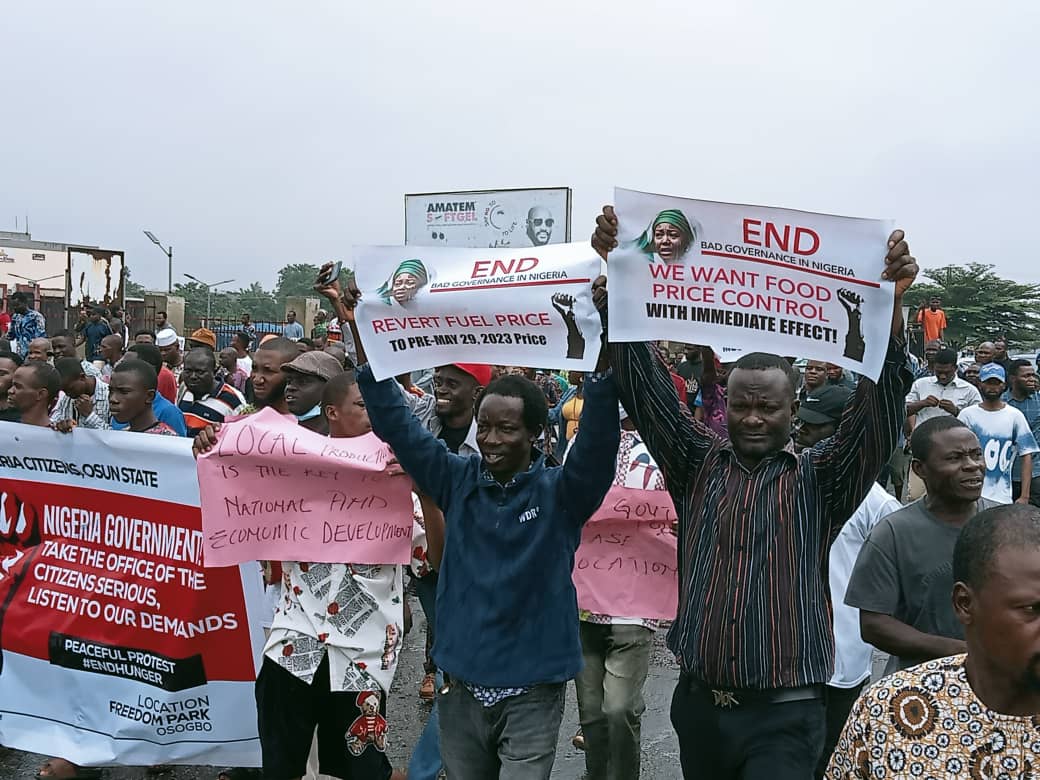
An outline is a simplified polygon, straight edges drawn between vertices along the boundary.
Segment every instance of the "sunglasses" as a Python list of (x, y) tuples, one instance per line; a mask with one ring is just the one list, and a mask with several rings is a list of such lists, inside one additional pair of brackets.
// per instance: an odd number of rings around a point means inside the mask
[(542, 225), (544, 221), (545, 226), (549, 228), (553, 227), (555, 222), (553, 218), (548, 218), (543, 220), (542, 218), (535, 218), (531, 220), (531, 224), (535, 227), (543, 226)]

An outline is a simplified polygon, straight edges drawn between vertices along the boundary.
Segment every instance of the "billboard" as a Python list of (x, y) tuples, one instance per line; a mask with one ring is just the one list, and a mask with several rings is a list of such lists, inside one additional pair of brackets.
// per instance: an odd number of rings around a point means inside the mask
[(558, 188), (493, 190), (410, 194), (405, 194), (405, 244), (473, 248), (492, 247), (525, 247), (570, 242), (571, 188)]
[(6, 244), (0, 241), (0, 284), (6, 285), (7, 289), (12, 291), (20, 285), (38, 285), (44, 289), (61, 290), (65, 288), (66, 250), (63, 245), (48, 245), (41, 242), (31, 242), (39, 246), (16, 246), (17, 241)]
[(123, 304), (125, 274), (124, 255), (123, 251), (73, 247), (67, 249), (68, 281), (68, 309), (77, 309), (86, 303), (95, 303), (109, 305), (113, 303)]

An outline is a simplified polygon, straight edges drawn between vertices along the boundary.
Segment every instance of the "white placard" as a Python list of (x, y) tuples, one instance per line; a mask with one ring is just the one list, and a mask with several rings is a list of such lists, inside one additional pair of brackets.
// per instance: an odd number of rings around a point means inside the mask
[(600, 349), (601, 322), (591, 299), (591, 283), (599, 272), (600, 261), (587, 242), (511, 250), (465, 249), (437, 247), (355, 247), (355, 279), (363, 294), (356, 316), (363, 343), (376, 378), (382, 379), (415, 369), (460, 362), (554, 368), (589, 371), (595, 367)]
[(615, 209), (619, 222), (618, 247), (608, 257), (611, 298), (609, 330), (611, 340), (628, 341), (667, 339), (816, 359), (834, 363), (874, 379), (878, 378), (890, 340), (894, 285), (880, 280), (892, 226), (889, 221), (843, 217), (783, 209), (687, 199), (615, 189)]

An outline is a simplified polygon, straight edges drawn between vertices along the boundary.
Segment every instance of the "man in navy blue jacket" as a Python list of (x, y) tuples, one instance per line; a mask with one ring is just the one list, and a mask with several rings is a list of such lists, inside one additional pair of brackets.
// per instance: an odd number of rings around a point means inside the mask
[[(534, 382), (514, 375), (491, 382), (476, 406), (478, 455), (461, 456), (451, 453), (411, 413), (393, 380), (376, 382), (366, 362), (357, 378), (374, 432), (391, 447), (416, 486), (444, 511), (446, 536), (438, 583), (434, 661), (449, 681), (439, 694), (442, 757), (447, 775), (455, 780), (542, 780), (550, 777), (564, 704), (565, 684), (579, 673), (582, 663), (575, 591), (571, 575), (582, 527), (603, 501), (612, 483), (620, 436), (617, 420), (618, 397), (610, 371), (586, 378), (581, 433), (565, 466), (549, 467), (535, 444), (548, 413), (544, 396)], [(366, 360), (359, 333), (351, 320), (360, 361)], [(356, 299), (356, 289), (342, 295), (349, 307)]]

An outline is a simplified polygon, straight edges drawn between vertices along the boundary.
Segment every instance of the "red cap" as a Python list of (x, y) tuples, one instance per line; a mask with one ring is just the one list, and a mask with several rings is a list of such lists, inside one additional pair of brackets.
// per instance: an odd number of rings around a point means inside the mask
[(491, 379), (492, 370), (490, 365), (482, 364), (474, 364), (454, 363), (453, 366), (473, 377), (481, 387), (485, 387), (490, 383)]

